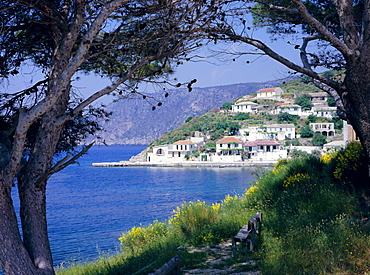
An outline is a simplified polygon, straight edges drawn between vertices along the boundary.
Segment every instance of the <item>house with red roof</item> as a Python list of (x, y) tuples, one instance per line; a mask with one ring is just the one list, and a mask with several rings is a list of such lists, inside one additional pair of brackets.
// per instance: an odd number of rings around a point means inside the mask
[(226, 136), (216, 142), (216, 154), (213, 161), (228, 161), (232, 162), (237, 161), (242, 161), (242, 153), (244, 150), (243, 146), (243, 142), (239, 139), (233, 136)]
[(274, 87), (276, 88), (267, 88), (261, 89), (258, 91), (257, 92), (257, 99), (275, 99), (276, 97), (280, 97), (284, 92), (284, 90), (278, 87)]

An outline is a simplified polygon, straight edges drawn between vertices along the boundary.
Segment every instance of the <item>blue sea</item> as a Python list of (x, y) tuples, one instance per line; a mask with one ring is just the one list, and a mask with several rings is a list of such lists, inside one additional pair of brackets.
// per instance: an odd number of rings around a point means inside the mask
[(102, 253), (106, 254), (113, 253), (120, 250), (118, 238), (123, 233), (135, 226), (146, 225), (156, 220), (165, 221), (173, 214), (173, 210), (184, 202), (200, 200), (210, 203), (219, 202), (228, 194), (243, 194), (255, 177), (250, 172), (250, 168), (170, 168), (136, 167), (92, 167), (93, 162), (114, 162), (128, 159), (142, 151), (146, 146), (134, 146), (93, 146), (88, 153), (79, 159), (79, 164), (75, 164), (52, 176), (48, 182), (47, 197), (47, 213), (49, 236), (55, 265), (65, 265), (77, 261), (91, 260), (98, 257)]

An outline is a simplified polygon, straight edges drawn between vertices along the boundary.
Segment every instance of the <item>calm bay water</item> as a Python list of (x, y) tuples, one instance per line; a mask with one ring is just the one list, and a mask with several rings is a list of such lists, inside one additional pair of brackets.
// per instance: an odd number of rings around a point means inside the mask
[(72, 165), (52, 176), (48, 183), (47, 198), (47, 205), (49, 234), (55, 265), (69, 262), (96, 258), (101, 253), (119, 250), (119, 235), (135, 226), (146, 225), (156, 220), (164, 221), (172, 215), (172, 210), (184, 202), (200, 200), (210, 203), (221, 201), (228, 194), (241, 194), (249, 187), (249, 183), (254, 179), (248, 168), (156, 168), (142, 167), (124, 168), (114, 167), (110, 168), (92, 167), (92, 162), (110, 162), (126, 160), (143, 150), (146, 146), (94, 146), (88, 153), (79, 160), (79, 165)]

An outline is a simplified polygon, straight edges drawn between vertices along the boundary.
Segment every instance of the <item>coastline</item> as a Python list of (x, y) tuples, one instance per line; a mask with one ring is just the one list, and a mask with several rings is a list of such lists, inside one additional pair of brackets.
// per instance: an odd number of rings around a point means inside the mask
[(266, 166), (273, 166), (277, 161), (270, 162), (272, 161), (264, 161), (254, 162), (250, 161), (246, 162), (198, 162), (194, 161), (182, 162), (154, 163), (150, 162), (141, 162), (123, 161), (118, 162), (112, 162), (92, 163), (92, 167), (194, 167), (198, 168), (207, 167), (214, 167), (218, 168), (231, 167), (243, 167)]

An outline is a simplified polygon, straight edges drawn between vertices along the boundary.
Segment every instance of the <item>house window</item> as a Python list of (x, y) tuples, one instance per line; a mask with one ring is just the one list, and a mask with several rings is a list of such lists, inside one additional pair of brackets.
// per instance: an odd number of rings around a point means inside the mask
[(220, 148), (222, 148), (222, 144), (220, 144)]
[(164, 155), (164, 150), (162, 149), (158, 149), (157, 151), (157, 155)]

